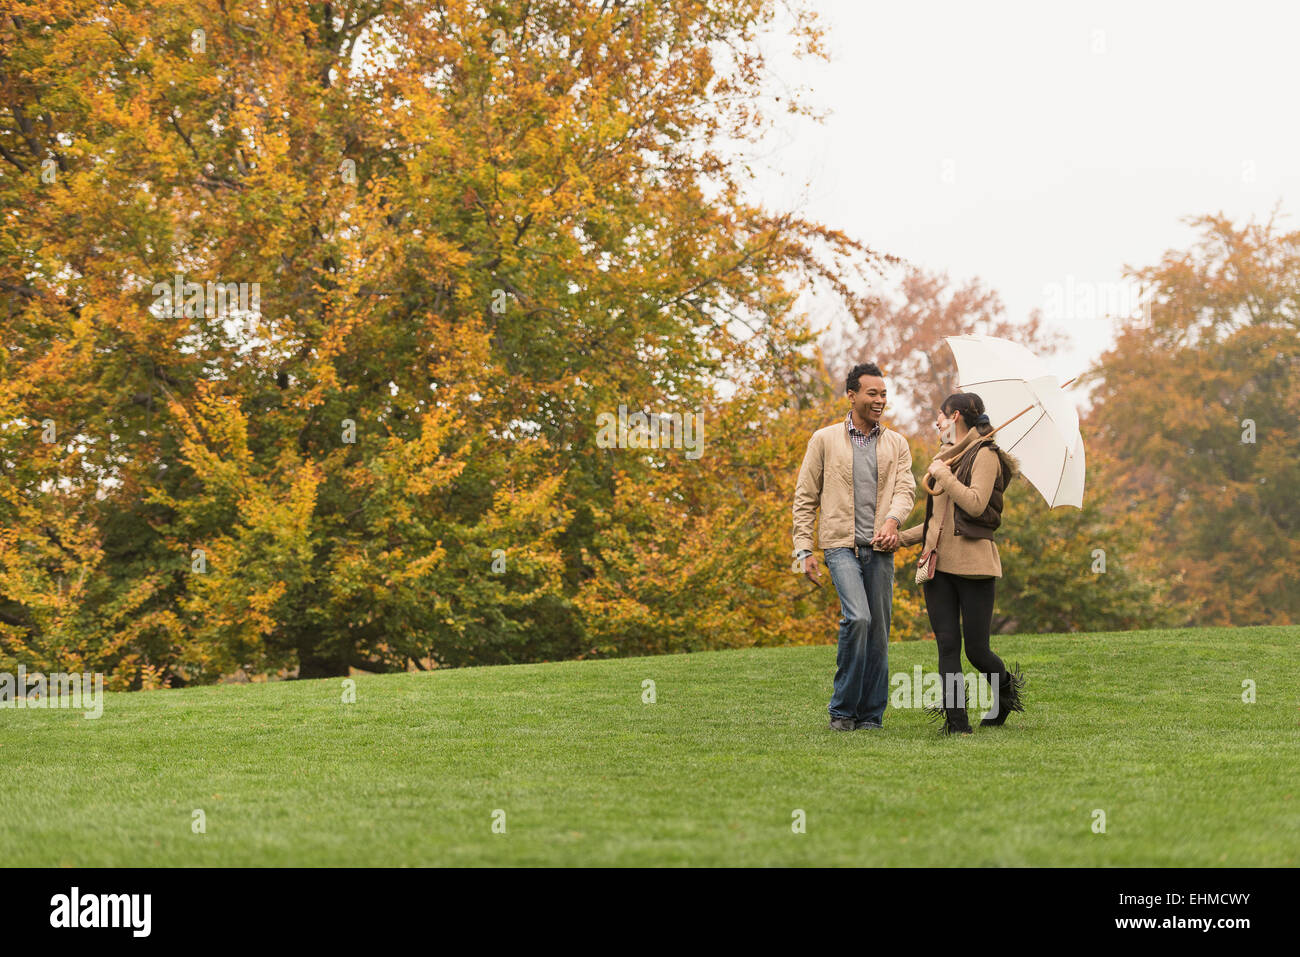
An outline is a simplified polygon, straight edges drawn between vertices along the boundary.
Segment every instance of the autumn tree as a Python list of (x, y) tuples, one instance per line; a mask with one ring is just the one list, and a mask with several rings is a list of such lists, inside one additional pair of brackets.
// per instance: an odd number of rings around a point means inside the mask
[(1129, 270), (1130, 277), (1146, 289), (1149, 305), (1141, 319), (1129, 323), (1086, 378), (1095, 388), (1094, 436), (1121, 462), (1120, 492), (1147, 523), (1144, 547), (1177, 584), (1176, 595), (1194, 605), (1190, 621), (1200, 624), (1294, 623), (1300, 616), (1300, 505), (1300, 440), (1295, 425), (1300, 413), (1300, 234), (1279, 230), (1275, 217), (1238, 226), (1222, 214), (1191, 219), (1200, 236), (1190, 249), (1168, 251), (1157, 265)]
[(830, 376), (842, 378), (855, 363), (872, 360), (887, 372), (891, 416), (903, 426), (920, 431), (930, 424), (932, 413), (946, 396), (957, 391), (957, 367), (943, 337), (981, 333), (1017, 341), (1039, 356), (1050, 357), (1068, 344), (1068, 335), (1044, 324), (1038, 309), (1021, 321), (1007, 316), (999, 294), (975, 278), (957, 284), (944, 272), (933, 272), (912, 263), (898, 266), (896, 291), (876, 296), (865, 318), (834, 324), (820, 342)]
[[(865, 316), (861, 277), (875, 259), (867, 248), (815, 223), (747, 203), (743, 170), (721, 147), (762, 135), (764, 65), (758, 39), (781, 11), (810, 54), (820, 53), (818, 28), (806, 10), (770, 0), (312, 3), (270, 6), (210, 1), (113, 5), (65, 1), (8, 4), (0, 30), (0, 287), (5, 294), (0, 430), (0, 657), (106, 670), (124, 687), (212, 680), (237, 668), (312, 674), (572, 656), (599, 647), (680, 647), (666, 620), (635, 636), (622, 601), (590, 583), (617, 581), (633, 549), (683, 553), (667, 509), (695, 508), (703, 540), (743, 521), (738, 501), (760, 477), (735, 413), (718, 406), (719, 388), (741, 389), (750, 409), (779, 408), (805, 373), (807, 331), (794, 305), (802, 283), (831, 287), (852, 316)], [(687, 479), (661, 457), (596, 445), (596, 418), (620, 407), (703, 413), (717, 455)], [(741, 594), (709, 578), (697, 624), (720, 622)], [(213, 300), (208, 283), (238, 295), (234, 309)]]

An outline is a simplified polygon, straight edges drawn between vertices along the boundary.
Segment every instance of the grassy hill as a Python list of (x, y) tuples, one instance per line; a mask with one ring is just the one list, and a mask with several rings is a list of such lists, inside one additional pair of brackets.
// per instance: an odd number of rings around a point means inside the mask
[[(943, 738), (919, 711), (889, 709), (883, 731), (832, 732), (825, 726), (835, 648), (818, 646), (358, 677), (356, 703), (343, 704), (341, 680), (223, 686), (107, 696), (102, 718), (87, 721), (80, 712), (0, 710), (0, 849), (8, 865), (504, 865), (508, 864), (964, 866), (971, 865), (1298, 865), (1300, 855), (1300, 628), (1259, 627), (996, 638), (995, 649), (1029, 675), (1028, 711), (967, 738)], [(890, 672), (936, 667), (934, 643), (891, 644)], [(642, 680), (655, 681), (657, 703), (642, 703)], [(807, 832), (791, 833), (793, 810), (806, 813)], [(1092, 833), (1094, 808), (1106, 813), (1106, 834)], [(1257, 704), (1242, 703), (1245, 679), (1256, 682)], [(195, 808), (206, 814), (206, 834), (190, 829)], [(506, 834), (492, 833), (492, 813), (505, 811)]]

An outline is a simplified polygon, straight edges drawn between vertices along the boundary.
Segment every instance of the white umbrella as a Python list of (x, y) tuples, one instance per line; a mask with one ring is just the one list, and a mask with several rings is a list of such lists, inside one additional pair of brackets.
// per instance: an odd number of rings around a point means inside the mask
[(1022, 474), (1043, 496), (1050, 508), (1066, 504), (1081, 508), (1085, 481), (1085, 457), (1076, 408), (1055, 376), (1050, 374), (1039, 358), (1023, 346), (1005, 339), (982, 335), (945, 336), (957, 362), (959, 389), (980, 395), (990, 420), (996, 425), (998, 445), (1019, 459)]

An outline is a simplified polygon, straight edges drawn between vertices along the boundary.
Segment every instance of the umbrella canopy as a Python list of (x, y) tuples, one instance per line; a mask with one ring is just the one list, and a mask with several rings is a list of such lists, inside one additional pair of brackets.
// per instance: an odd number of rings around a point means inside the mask
[(1085, 457), (1076, 408), (1059, 381), (1032, 352), (1015, 342), (982, 334), (944, 337), (957, 360), (959, 389), (980, 395), (991, 422), (996, 426), (999, 446), (1018, 458), (1023, 476), (1041, 493), (1049, 506), (1070, 505), (1081, 509), (1085, 482)]

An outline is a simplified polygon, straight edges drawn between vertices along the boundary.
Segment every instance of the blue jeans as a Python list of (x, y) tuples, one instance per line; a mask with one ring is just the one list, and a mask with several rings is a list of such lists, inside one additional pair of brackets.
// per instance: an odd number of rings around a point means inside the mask
[(881, 726), (888, 697), (888, 645), (894, 575), (893, 553), (873, 551), (868, 545), (857, 549), (843, 547), (825, 549), (825, 560), (841, 603), (836, 672), (828, 711), (832, 718), (850, 718)]

